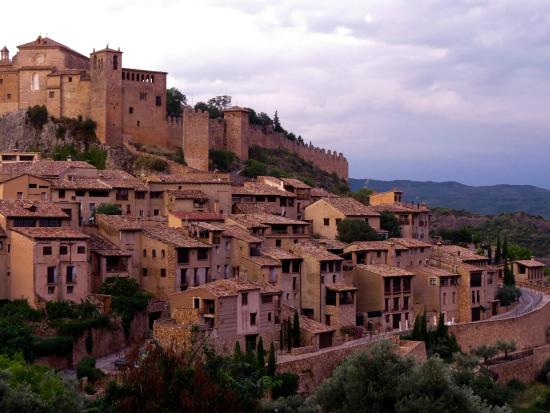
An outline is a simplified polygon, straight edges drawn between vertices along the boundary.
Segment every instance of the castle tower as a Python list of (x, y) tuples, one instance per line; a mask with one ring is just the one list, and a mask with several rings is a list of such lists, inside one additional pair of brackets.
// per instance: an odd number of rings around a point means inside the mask
[(112, 145), (120, 144), (122, 141), (123, 104), (122, 87), (122, 52), (108, 48), (92, 52), (90, 56), (91, 74), (90, 98), (91, 110), (91, 117), (97, 124), (96, 134), (100, 142)]
[(242, 160), (248, 160), (248, 152), (249, 144), (248, 140), (249, 126), (249, 110), (236, 106), (224, 111), (224, 119), (226, 123), (226, 139), (227, 143), (226, 145), (227, 149), (233, 152)]
[(9, 51), (5, 45), (0, 51), (0, 61), (4, 62), (9, 61)]
[(183, 135), (183, 150), (186, 163), (189, 167), (204, 171), (208, 171), (209, 139), (209, 116), (207, 111), (196, 111), (185, 107), (182, 113)]

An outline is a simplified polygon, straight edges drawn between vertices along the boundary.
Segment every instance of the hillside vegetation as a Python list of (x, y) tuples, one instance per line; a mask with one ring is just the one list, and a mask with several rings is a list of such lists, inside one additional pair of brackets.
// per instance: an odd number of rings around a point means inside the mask
[(350, 179), (350, 186), (354, 191), (365, 186), (378, 192), (391, 190), (397, 188), (404, 191), (405, 201), (424, 202), (431, 206), (456, 208), (483, 214), (494, 215), (502, 213), (523, 211), (533, 215), (540, 215), (550, 219), (550, 190), (528, 185), (499, 185), (474, 187), (455, 182), (424, 182), (405, 180), (386, 181), (370, 179)]
[(492, 216), (473, 213), (462, 210), (456, 210), (448, 208), (432, 208), (432, 227), (433, 235), (440, 235), (444, 238), (451, 239), (457, 242), (471, 242), (471, 240), (488, 241), (494, 243), (498, 236), (507, 237), (510, 243), (517, 244), (530, 250), (538, 258), (550, 258), (550, 221), (541, 216), (530, 215), (524, 212), (504, 213)]

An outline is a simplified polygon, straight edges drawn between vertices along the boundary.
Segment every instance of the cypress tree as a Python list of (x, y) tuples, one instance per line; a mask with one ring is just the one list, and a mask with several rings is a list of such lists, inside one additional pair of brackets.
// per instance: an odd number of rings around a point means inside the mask
[(300, 325), (299, 316), (297, 310), (295, 310), (293, 324), (293, 337), (294, 347), (300, 347), (301, 343), (301, 338)]
[(281, 131), (282, 128), (281, 127), (279, 116), (277, 111), (276, 110), (274, 116), (273, 121), (274, 131), (277, 132)]
[(500, 235), (498, 235), (497, 238), (497, 240), (495, 254), (495, 264), (499, 264), (501, 260), (502, 254), (501, 248), (501, 244)]
[(280, 323), (279, 341), (279, 345), (281, 353), (283, 352), (284, 344), (284, 321)]
[(502, 256), (506, 261), (509, 257), (508, 244), (507, 236), (505, 236), (503, 240), (502, 252)]
[(506, 259), (505, 262), (503, 272), (503, 281), (505, 286), (513, 286), (514, 284), (513, 276), (512, 272), (509, 267), (508, 262)]
[(290, 318), (288, 318), (286, 324), (287, 325), (286, 330), (287, 346), (288, 352), (290, 352), (292, 348), (292, 326)]
[(257, 368), (262, 371), (265, 367), (265, 350), (263, 344), (263, 339), (260, 335), (260, 337), (257, 344)]
[(438, 322), (436, 330), (436, 339), (443, 339), (447, 337), (447, 327), (445, 324), (444, 319), (444, 315), (445, 314), (441, 313), (439, 315)]
[(492, 265), (493, 261), (492, 260), (492, 248), (489, 242), (487, 253), (487, 256), (489, 261), (489, 265)]
[(422, 318), (420, 326), (420, 334), (421, 338), (426, 344), (428, 347), (429, 337), (427, 326), (427, 317), (425, 311), (422, 316)]
[(271, 342), (269, 350), (268, 359), (267, 375), (271, 377), (274, 377), (276, 372), (276, 362), (275, 347), (273, 342)]

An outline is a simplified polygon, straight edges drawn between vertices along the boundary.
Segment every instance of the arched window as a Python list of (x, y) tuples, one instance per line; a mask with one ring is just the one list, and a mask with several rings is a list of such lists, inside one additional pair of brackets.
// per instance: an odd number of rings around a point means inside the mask
[(37, 73), (33, 73), (31, 81), (31, 90), (39, 90), (40, 87), (39, 82), (39, 77)]
[(154, 248), (152, 251), (152, 257), (155, 258), (156, 258), (156, 251)]
[(165, 251), (163, 248), (161, 251), (161, 258), (165, 258)]

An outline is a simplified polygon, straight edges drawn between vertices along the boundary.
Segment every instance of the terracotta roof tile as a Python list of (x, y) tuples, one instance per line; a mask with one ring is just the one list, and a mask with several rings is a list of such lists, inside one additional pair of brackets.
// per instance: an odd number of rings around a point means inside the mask
[(442, 268), (433, 266), (422, 266), (420, 267), (414, 267), (411, 271), (415, 273), (416, 274), (421, 274), (430, 275), (436, 277), (459, 276), (458, 274), (452, 272)]
[[(391, 243), (386, 241), (357, 241), (359, 242), (354, 242), (346, 246), (344, 250), (345, 252), (364, 251), (378, 251), (385, 250), (387, 251), (392, 248)], [(407, 250), (407, 248), (403, 246), (396, 243), (393, 247), (397, 250)]]
[(33, 239), (88, 239), (89, 236), (77, 230), (69, 228), (57, 227), (32, 227), (28, 228), (14, 228), (11, 230)]
[(484, 256), (478, 254), (467, 248), (462, 247), (455, 245), (442, 245), (437, 248), (438, 251), (442, 253), (451, 255), (460, 259), (460, 260), (464, 260), (468, 261), (473, 260), (488, 260), (488, 258)]
[(185, 189), (181, 190), (177, 190), (167, 191), (168, 195), (175, 198), (176, 199), (189, 199), (208, 200), (208, 196), (203, 192), (199, 190), (195, 189)]
[(191, 221), (218, 221), (222, 222), (225, 220), (224, 216), (218, 213), (213, 212), (191, 211), (171, 211), (170, 213), (177, 218), (184, 220)]
[(126, 215), (112, 215), (96, 214), (96, 222), (104, 224), (117, 230), (141, 230), (143, 226), (143, 220), (136, 216)]
[(163, 227), (148, 227), (143, 229), (143, 235), (150, 238), (157, 240), (177, 248), (211, 248), (211, 246), (192, 238), (181, 228)]
[(299, 179), (291, 178), (281, 178), (281, 179), (286, 185), (291, 186), (296, 189), (311, 189), (312, 187), (306, 184), (300, 180)]
[(263, 213), (267, 213), (275, 215), (281, 215), (281, 207), (272, 203), (266, 202), (240, 202), (234, 204), (233, 208), (236, 213), (243, 214)]
[(433, 245), (427, 242), (418, 239), (410, 238), (390, 238), (386, 241), (391, 242), (393, 242), (407, 248), (431, 248)]
[(261, 267), (270, 266), (279, 266), (281, 265), (279, 261), (270, 257), (266, 256), (251, 256), (247, 257), (242, 257), (242, 259), (248, 260), (252, 262)]
[(326, 261), (343, 260), (343, 258), (330, 252), (327, 250), (308, 243), (302, 244), (295, 244), (293, 250), (294, 253), (298, 255), (306, 254), (320, 261)]
[(236, 186), (232, 187), (232, 191), (233, 195), (252, 196), (250, 195), (271, 196), (277, 196), (294, 198), (296, 195), (288, 191), (279, 189), (273, 186), (267, 184), (256, 182), (245, 182), (243, 186)]
[(524, 266), (533, 268), (534, 267), (544, 267), (545, 265), (544, 263), (537, 261), (533, 259), (529, 259), (531, 260), (517, 260), (513, 262), (520, 264)]
[(373, 264), (369, 265), (363, 264), (358, 264), (356, 267), (370, 272), (383, 277), (408, 276), (414, 275), (412, 272), (398, 267), (394, 267), (389, 265), (383, 264)]
[(208, 173), (188, 173), (180, 175), (172, 174), (164, 174), (152, 176), (148, 179), (151, 182), (170, 184), (200, 183), (215, 184), (230, 184), (230, 179), (229, 174), (212, 173)]
[(144, 182), (130, 174), (125, 171), (119, 170), (102, 170), (98, 172), (98, 178), (103, 182), (115, 189), (133, 189), (139, 191), (147, 191), (147, 186)]
[(130, 253), (122, 250), (114, 244), (100, 235), (92, 234), (90, 237), (90, 251), (102, 256), (131, 256)]
[(240, 227), (231, 225), (225, 225), (224, 236), (231, 237), (245, 242), (252, 243), (261, 243), (262, 241), (261, 239), (256, 237), (252, 235), (246, 230)]
[(60, 189), (73, 189), (77, 190), (81, 189), (88, 190), (110, 190), (111, 187), (97, 178), (85, 177), (74, 177), (71, 179), (56, 179), (52, 181), (52, 187)]
[(301, 257), (289, 251), (276, 247), (263, 247), (261, 250), (261, 254), (278, 260), (289, 259), (301, 259)]
[(227, 279), (221, 279), (199, 286), (191, 288), (185, 291), (175, 293), (172, 295), (185, 294), (197, 290), (203, 289), (218, 297), (235, 296), (240, 292), (247, 291), (260, 290), (260, 293), (267, 294), (281, 294), (280, 290), (265, 282), (256, 282), (248, 281), (238, 278), (229, 278)]
[(310, 197), (315, 198), (335, 197), (339, 197), (337, 195), (328, 191), (323, 188), (317, 188), (315, 187), (311, 189), (310, 193)]
[(300, 328), (312, 334), (317, 334), (329, 332), (337, 330), (335, 329), (337, 328), (326, 325), (311, 319), (305, 316), (300, 316)]
[[(369, 207), (366, 206), (353, 198), (349, 197), (342, 197), (338, 198), (332, 197), (330, 198), (322, 198), (320, 202), (324, 201), (333, 207), (338, 210), (346, 216), (379, 216), (380, 214)], [(305, 208), (311, 207), (311, 205), (307, 207)]]
[(0, 214), (10, 218), (21, 217), (68, 218), (69, 218), (67, 214), (61, 210), (58, 206), (51, 202), (45, 201), (12, 200), (0, 200)]

